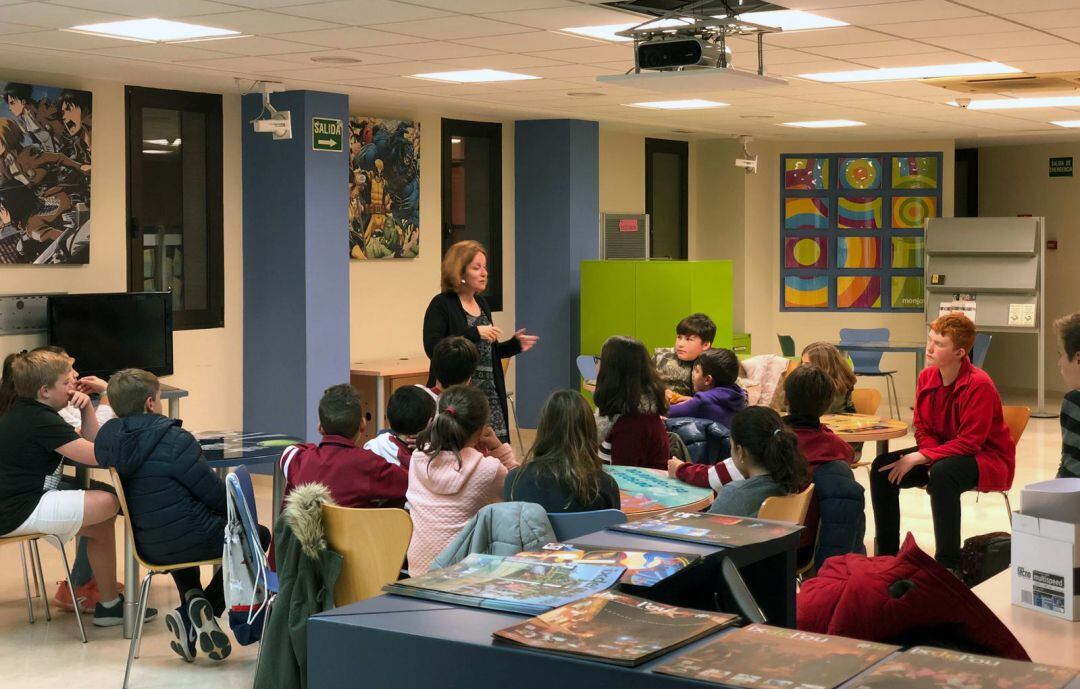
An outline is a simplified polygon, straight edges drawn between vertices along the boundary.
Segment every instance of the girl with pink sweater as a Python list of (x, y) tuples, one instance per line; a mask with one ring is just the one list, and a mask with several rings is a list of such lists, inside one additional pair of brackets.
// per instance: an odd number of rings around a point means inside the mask
[[(417, 436), (417, 448), (410, 461), (407, 499), (413, 524), (413, 531), (407, 555), (410, 575), (416, 576), (427, 572), (432, 561), (483, 506), (501, 501), (505, 478), (509, 470), (518, 466), (511, 446), (500, 441), (488, 425), (489, 405), (484, 393), (470, 384), (454, 385), (443, 391), (438, 403), (438, 412), (428, 427)], [(487, 448), (490, 454), (484, 457), (477, 446)]]

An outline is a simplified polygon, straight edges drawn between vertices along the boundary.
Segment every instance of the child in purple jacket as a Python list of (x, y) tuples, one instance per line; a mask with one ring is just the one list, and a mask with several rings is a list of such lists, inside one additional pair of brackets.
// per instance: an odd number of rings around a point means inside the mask
[(738, 358), (730, 349), (716, 348), (704, 351), (695, 362), (692, 373), (693, 397), (670, 407), (668, 414), (669, 418), (680, 417), (690, 417), (714, 421), (730, 429), (732, 417), (747, 406), (746, 392), (736, 384), (740, 368)]

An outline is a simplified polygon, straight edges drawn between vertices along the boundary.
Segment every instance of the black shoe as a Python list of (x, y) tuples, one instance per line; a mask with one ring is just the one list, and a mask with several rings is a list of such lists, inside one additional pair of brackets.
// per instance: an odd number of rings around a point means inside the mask
[(170, 634), (170, 648), (179, 655), (187, 662), (193, 662), (196, 654), (196, 631), (187, 618), (185, 607), (181, 606), (167, 614), (165, 621), (166, 627)]
[(220, 628), (215, 617), (211, 603), (203, 596), (193, 596), (188, 603), (188, 613), (193, 629), (197, 634), (197, 647), (212, 660), (223, 660), (231, 654), (231, 644), (227, 636)]
[[(106, 606), (99, 602), (96, 606), (93, 619), (93, 625), (100, 627), (109, 627), (123, 624), (124, 601), (123, 594), (120, 594), (118, 602), (110, 606)], [(144, 621), (149, 621), (153, 619), (157, 616), (157, 611), (155, 608), (147, 607), (144, 613)]]

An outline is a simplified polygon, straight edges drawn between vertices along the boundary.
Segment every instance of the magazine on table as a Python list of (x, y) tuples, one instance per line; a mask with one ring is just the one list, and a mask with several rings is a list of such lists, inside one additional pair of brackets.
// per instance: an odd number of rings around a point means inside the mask
[(572, 543), (547, 543), (540, 550), (523, 552), (514, 556), (515, 559), (530, 559), (558, 563), (587, 562), (594, 564), (605, 564), (626, 567), (619, 583), (649, 587), (699, 562), (701, 558), (697, 555), (677, 552), (620, 550), (606, 547)]
[(695, 610), (657, 603), (621, 593), (605, 591), (574, 602), (494, 633), (494, 640), (554, 653), (626, 666), (635, 666), (735, 623), (740, 619), (736, 615)]
[(650, 518), (607, 527), (614, 530), (697, 543), (734, 547), (755, 544), (775, 539), (802, 530), (803, 526), (786, 523), (708, 513), (692, 513), (672, 511)]
[(1066, 668), (985, 656), (929, 647), (915, 647), (893, 657), (859, 676), (849, 685), (850, 689), (1063, 689), (1078, 675), (1076, 670)]

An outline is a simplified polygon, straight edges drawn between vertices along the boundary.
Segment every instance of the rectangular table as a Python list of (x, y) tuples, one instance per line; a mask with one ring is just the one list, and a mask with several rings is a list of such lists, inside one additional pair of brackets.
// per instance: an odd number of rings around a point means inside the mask
[(890, 353), (915, 353), (916, 364), (915, 377), (925, 368), (925, 356), (926, 342), (899, 341), (840, 342), (835, 340), (832, 344), (842, 351), (847, 352), (856, 351)]
[(366, 430), (361, 437), (362, 441), (370, 440), (379, 431), (387, 428), (385, 414), (387, 401), (396, 389), (407, 385), (426, 384), (430, 363), (425, 355), (393, 359), (352, 362), (350, 369), (350, 384), (361, 393), (361, 403), (365, 418), (368, 422)]

